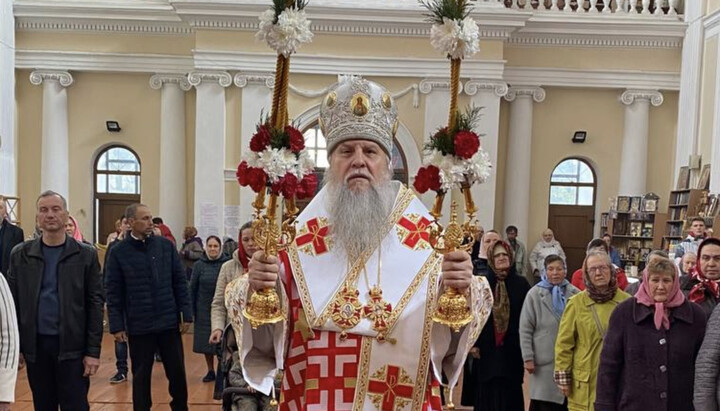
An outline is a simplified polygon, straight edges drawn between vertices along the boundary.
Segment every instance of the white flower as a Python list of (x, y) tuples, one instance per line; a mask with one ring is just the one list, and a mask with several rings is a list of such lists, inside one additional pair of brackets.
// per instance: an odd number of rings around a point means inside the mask
[(443, 24), (434, 24), (431, 29), (431, 44), (436, 50), (444, 54), (451, 54), (456, 49), (458, 40), (460, 33), (460, 28), (457, 21), (445, 18), (443, 18)]
[(298, 163), (298, 172), (300, 176), (303, 176), (310, 173), (314, 172), (315, 165), (307, 150), (303, 149), (299, 154), (297, 159)]
[(443, 18), (443, 24), (436, 24), (431, 27), (431, 43), (434, 48), (440, 52), (449, 56), (454, 59), (461, 59), (471, 56), (479, 51), (479, 29), (477, 23), (471, 17), (467, 17), (461, 21)]
[(471, 159), (462, 159), (456, 156), (450, 155), (444, 155), (439, 151), (434, 149), (426, 155), (423, 161), (424, 165), (432, 165), (438, 168), (440, 177), (441, 189), (445, 191), (449, 191), (453, 189), (459, 189), (463, 183), (468, 182), (471, 184), (485, 182), (490, 175), (492, 168), (487, 152), (480, 149)]
[(287, 8), (278, 16), (277, 23), (273, 24), (275, 16), (273, 10), (268, 10), (262, 13), (260, 17), (260, 21), (259, 30), (256, 34), (256, 38), (265, 42), (273, 49), (287, 57), (294, 53), (302, 43), (309, 43), (314, 36), (310, 30), (310, 22), (306, 17), (304, 10), (298, 10)]

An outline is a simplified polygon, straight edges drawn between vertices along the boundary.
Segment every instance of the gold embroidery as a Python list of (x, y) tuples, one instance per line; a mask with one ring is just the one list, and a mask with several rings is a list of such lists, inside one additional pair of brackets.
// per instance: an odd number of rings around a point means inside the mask
[(358, 381), (355, 390), (355, 394), (352, 411), (359, 411), (363, 409), (368, 387), (369, 369), (370, 355), (371, 355), (373, 340), (371, 337), (362, 337), (362, 343), (358, 366)]
[(354, 328), (360, 321), (362, 317), (362, 311), (363, 307), (359, 300), (359, 292), (354, 286), (347, 284), (343, 288), (340, 293), (335, 296), (331, 304), (331, 317), (336, 326), (342, 330), (340, 334), (340, 339), (344, 341), (347, 337), (347, 330)]
[[(435, 267), (431, 272), (428, 278), (428, 286), (425, 306), (423, 331), (421, 339), (422, 343), (421, 347), (416, 380), (416, 387), (413, 394), (412, 410), (419, 410), (424, 402), (426, 389), (428, 384), (427, 375), (429, 370), (431, 349), (430, 351), (430, 344), (431, 334), (433, 325), (432, 316), (435, 306), (435, 301), (437, 297), (439, 268)], [(442, 259), (438, 259), (435, 263), (439, 263)]]
[(403, 368), (395, 365), (384, 365), (373, 374), (368, 383), (368, 395), (377, 409), (384, 411), (394, 411), (399, 408), (404, 408), (410, 400), (416, 388), (411, 378)]
[(304, 342), (306, 342), (314, 337), (314, 333), (309, 324), (307, 318), (303, 309), (299, 307), (298, 312), (298, 320), (295, 324), (295, 328), (299, 331)]

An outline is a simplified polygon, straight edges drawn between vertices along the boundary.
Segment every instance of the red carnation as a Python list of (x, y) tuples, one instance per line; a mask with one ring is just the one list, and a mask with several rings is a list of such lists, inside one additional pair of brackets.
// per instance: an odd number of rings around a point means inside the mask
[(468, 131), (459, 131), (456, 135), (454, 139), (454, 151), (455, 155), (459, 157), (464, 159), (468, 159), (475, 155), (480, 147), (480, 143), (478, 135), (472, 132)]
[(291, 126), (286, 126), (285, 131), (289, 137), (289, 142), (290, 148), (294, 153), (298, 153), (305, 148), (304, 137), (302, 133), (297, 129)]
[(259, 192), (266, 186), (267, 177), (264, 171), (260, 168), (251, 167), (248, 171), (248, 176), (247, 178), (248, 184), (254, 192)]
[(260, 125), (255, 135), (251, 138), (250, 145), (250, 149), (255, 152), (260, 152), (264, 151), (267, 146), (270, 145), (271, 137), (270, 131), (266, 125)]
[(288, 173), (272, 185), (272, 192), (275, 194), (282, 194), (282, 196), (286, 198), (290, 198), (294, 196), (298, 188), (298, 180), (296, 176), (292, 174)]
[(250, 168), (246, 162), (247, 161), (242, 161), (239, 165), (236, 173), (236, 177), (239, 184), (239, 185), (243, 186), (247, 186), (248, 184), (248, 173)]
[(317, 176), (313, 173), (305, 175), (303, 179), (301, 180), (296, 193), (299, 199), (303, 199), (312, 197), (314, 195), (318, 185)]
[(430, 165), (426, 167), (421, 167), (418, 171), (413, 185), (418, 192), (422, 194), (430, 190), (438, 191), (441, 187), (440, 176), (439, 174), (440, 170), (435, 166)]

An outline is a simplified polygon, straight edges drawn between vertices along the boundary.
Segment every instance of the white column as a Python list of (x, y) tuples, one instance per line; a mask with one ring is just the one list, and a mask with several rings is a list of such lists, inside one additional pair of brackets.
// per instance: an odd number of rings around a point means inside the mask
[(150, 87), (156, 90), (161, 90), (161, 119), (160, 148), (159, 205), (157, 213), (176, 235), (182, 231), (187, 222), (187, 190), (186, 155), (185, 102), (185, 94), (191, 87), (186, 75), (172, 74), (155, 74), (150, 79)]
[(31, 72), (30, 81), (33, 85), (43, 85), (42, 127), (41, 168), (41, 191), (52, 190), (61, 194), (69, 201), (69, 159), (68, 136), (68, 113), (66, 88), (74, 82), (70, 73), (62, 71), (38, 71)]
[[(711, 157), (709, 160), (711, 167), (710, 184), (709, 188), (710, 192), (715, 193), (720, 192), (720, 81), (716, 81), (714, 95), (714, 106), (712, 136), (711, 153)], [(716, 59), (716, 67), (720, 67), (720, 43), (718, 41)]]
[(0, 101), (5, 102), (0, 105), (0, 177), (0, 194), (12, 196), (17, 195), (17, 154), (15, 136), (15, 114), (16, 110), (15, 97), (15, 24), (12, 1), (0, 2), (0, 74)]
[(683, 42), (680, 81), (681, 85), (679, 93), (677, 135), (676, 142), (675, 163), (673, 169), (673, 182), (677, 180), (680, 167), (688, 165), (689, 157), (694, 154), (698, 154), (698, 139), (700, 104), (701, 71), (705, 40), (703, 18), (703, 2), (685, 2), (685, 20), (688, 25)]
[(196, 111), (194, 197), (194, 214), (193, 223), (198, 229), (199, 235), (203, 237), (212, 234), (222, 236), (224, 213), (224, 187), (226, 116), (225, 88), (231, 85), (232, 79), (228, 72), (192, 72), (188, 77), (189, 83), (196, 87)]
[(498, 163), (498, 142), (500, 111), (500, 99), (508, 93), (508, 85), (502, 81), (480, 80), (468, 80), (465, 86), (465, 91), (471, 98), (471, 104), (476, 107), (483, 107), (477, 130), (481, 135), (481, 148), (487, 152), (494, 169), (487, 181), (483, 184), (473, 186), (471, 190), (473, 197), (478, 208), (477, 218), (479, 223), (487, 230), (494, 226), (497, 174), (496, 167)]
[(533, 102), (541, 103), (545, 98), (545, 90), (536, 86), (514, 86), (509, 89), (505, 99), (511, 103), (508, 148), (506, 164), (513, 164), (505, 169), (504, 214), (504, 222), (503, 226), (514, 225), (518, 228), (518, 236), (520, 240), (527, 244), (527, 236), (529, 224), (529, 193), (531, 189), (531, 163), (533, 112)]
[(624, 196), (643, 196), (646, 192), (647, 164), (647, 149), (649, 129), (649, 112), (650, 104), (657, 107), (663, 103), (663, 97), (660, 92), (653, 90), (627, 90), (620, 97), (621, 102), (625, 105), (625, 113), (619, 187), (618, 194)]
[[(274, 85), (274, 76), (267, 74), (263, 75), (259, 74), (247, 74), (237, 73), (234, 78), (234, 84), (238, 87), (242, 89), (241, 102), (241, 125), (240, 146), (241, 154), (248, 150), (251, 137), (255, 134), (257, 124), (261, 119), (261, 114), (270, 115), (272, 100), (272, 93)], [(240, 218), (241, 224), (251, 220), (254, 210), (251, 204), (255, 198), (255, 193), (250, 187), (240, 187)], [(237, 237), (237, 233), (232, 233), (233, 238)]]
[[(449, 79), (424, 79), (419, 84), (419, 92), (425, 95), (424, 132), (423, 141), (427, 141), (432, 134), (438, 129), (447, 126), (450, 101), (450, 86)], [(444, 225), (449, 220), (450, 204), (452, 193), (447, 193), (444, 201), (443, 214), (441, 221)], [(434, 204), (435, 192), (429, 191), (419, 197), (429, 209)], [(462, 81), (458, 92), (462, 94)]]

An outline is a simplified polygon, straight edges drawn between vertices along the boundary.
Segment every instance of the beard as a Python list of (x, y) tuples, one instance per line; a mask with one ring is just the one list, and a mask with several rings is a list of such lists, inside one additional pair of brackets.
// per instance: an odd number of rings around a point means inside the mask
[(328, 190), (328, 206), (330, 229), (334, 241), (350, 261), (357, 259), (365, 252), (375, 248), (379, 245), (383, 232), (383, 228), (394, 204), (396, 194), (389, 178), (385, 178), (380, 182), (374, 182), (365, 190), (353, 190), (348, 187), (347, 181), (336, 177), (330, 168), (328, 169), (324, 183)]

